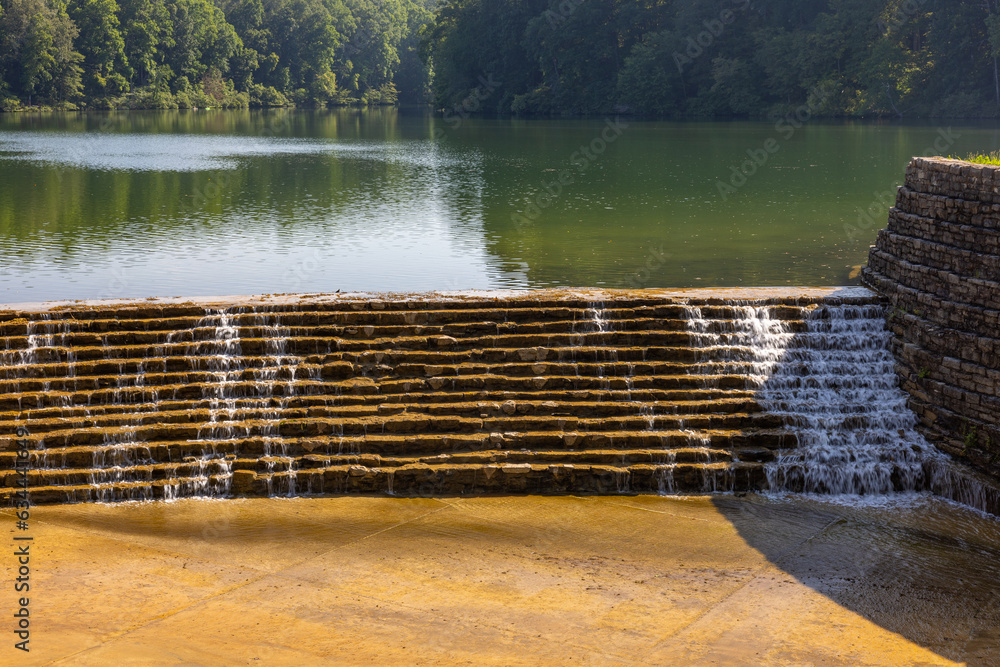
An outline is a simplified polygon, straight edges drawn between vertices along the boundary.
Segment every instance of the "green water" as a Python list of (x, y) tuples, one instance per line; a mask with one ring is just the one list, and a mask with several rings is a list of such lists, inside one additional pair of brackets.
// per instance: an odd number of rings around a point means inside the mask
[[(798, 128), (769, 122), (632, 122), (616, 125), (610, 120), (440, 119), (420, 111), (390, 110), (141, 112), (102, 114), (0, 114), (0, 303), (66, 299), (352, 290), (437, 290), (569, 286), (650, 287), (853, 284), (852, 269), (864, 262), (911, 155), (998, 149), (1000, 133), (994, 126), (806, 122)], [(745, 183), (730, 168), (756, 156)]]

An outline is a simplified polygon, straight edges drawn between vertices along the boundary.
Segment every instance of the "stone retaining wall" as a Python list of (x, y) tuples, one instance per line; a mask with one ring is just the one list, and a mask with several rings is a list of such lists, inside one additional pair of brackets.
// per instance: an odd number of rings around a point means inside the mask
[(910, 406), (918, 414), (924, 433), (948, 453), (964, 458), (993, 475), (1000, 476), (1000, 168), (941, 158), (914, 158), (906, 170), (905, 185), (899, 188), (895, 207), (890, 210), (887, 228), (881, 231), (862, 275), (862, 280), (890, 303), (889, 319), (902, 387), (911, 395)]

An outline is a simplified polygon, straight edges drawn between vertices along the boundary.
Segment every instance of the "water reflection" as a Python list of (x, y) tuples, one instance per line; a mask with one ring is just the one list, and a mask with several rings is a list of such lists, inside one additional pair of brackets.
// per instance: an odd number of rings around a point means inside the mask
[(6, 148), (4, 174), (11, 176), (1, 191), (0, 249), (7, 258), (0, 298), (7, 302), (51, 298), (90, 298), (369, 289), (423, 289), (513, 286), (484, 248), (482, 216), (483, 175), (479, 150), (447, 148), (422, 137), (376, 143), (349, 131), (342, 140), (228, 135), (20, 132), (0, 132), (0, 146)]
[[(850, 284), (852, 268), (864, 261), (877, 229), (871, 222), (857, 236), (844, 233), (879, 192), (891, 191), (909, 157), (929, 144), (938, 128), (816, 123), (802, 129), (740, 191), (722, 201), (716, 188), (731, 162), (774, 132), (768, 123), (633, 123), (582, 170), (573, 156), (599, 136), (606, 121), (464, 120), (457, 128), (427, 114), (394, 110), (242, 111), (81, 114), (9, 114), (0, 116), (0, 301), (344, 290), (412, 290), (564, 286), (669, 287), (728, 285)], [(963, 127), (955, 151), (995, 146), (994, 130)], [(543, 194), (550, 195), (538, 215), (526, 220), (522, 213)], [(563, 170), (572, 172), (573, 182), (552, 188)]]
[(350, 145), (284, 138), (177, 135), (119, 134), (83, 133), (0, 132), (0, 146), (6, 159), (64, 168), (69, 167), (86, 170), (140, 172), (147, 171), (183, 172), (241, 168), (241, 158), (260, 156), (280, 157), (289, 154), (311, 154), (370, 151), (377, 154), (378, 149), (362, 145)]

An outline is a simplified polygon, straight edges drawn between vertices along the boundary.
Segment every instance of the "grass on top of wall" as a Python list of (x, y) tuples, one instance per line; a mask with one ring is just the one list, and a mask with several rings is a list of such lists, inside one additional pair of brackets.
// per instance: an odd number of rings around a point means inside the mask
[(989, 153), (974, 153), (962, 158), (956, 157), (952, 157), (952, 159), (958, 159), (977, 164), (997, 166), (1000, 166), (1000, 150)]

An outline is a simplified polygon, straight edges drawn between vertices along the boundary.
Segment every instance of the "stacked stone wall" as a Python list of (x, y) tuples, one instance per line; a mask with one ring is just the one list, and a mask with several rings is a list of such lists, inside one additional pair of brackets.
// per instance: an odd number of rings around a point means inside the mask
[(890, 210), (887, 228), (879, 233), (862, 280), (889, 301), (889, 319), (902, 387), (910, 394), (910, 402), (926, 434), (943, 449), (995, 475), (1000, 475), (1000, 168), (940, 158), (915, 158), (906, 170), (905, 184), (899, 188), (895, 207)]

